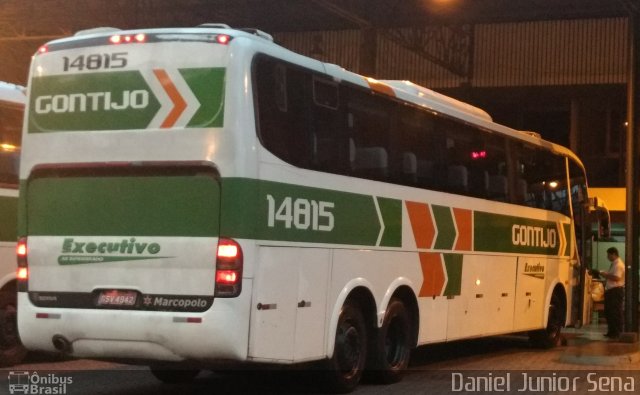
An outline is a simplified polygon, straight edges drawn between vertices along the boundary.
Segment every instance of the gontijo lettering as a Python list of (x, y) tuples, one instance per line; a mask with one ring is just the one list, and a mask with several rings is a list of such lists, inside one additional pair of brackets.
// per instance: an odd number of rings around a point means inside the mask
[(512, 241), (513, 245), (550, 248), (555, 248), (557, 244), (557, 233), (556, 229), (514, 224), (512, 227)]
[(112, 92), (96, 92), (48, 95), (38, 96), (35, 101), (35, 111), (37, 114), (82, 112), (93, 111), (100, 111), (125, 110), (129, 108), (136, 109), (145, 109), (149, 104), (149, 92), (146, 90), (124, 90), (121, 95), (116, 96), (112, 96)]

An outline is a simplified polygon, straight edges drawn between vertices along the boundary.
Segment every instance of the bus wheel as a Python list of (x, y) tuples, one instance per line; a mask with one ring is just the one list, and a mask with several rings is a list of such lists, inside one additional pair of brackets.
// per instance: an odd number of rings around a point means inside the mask
[(368, 376), (375, 381), (387, 384), (396, 382), (400, 380), (409, 363), (411, 348), (411, 336), (410, 332), (411, 328), (409, 315), (402, 301), (394, 298), (390, 302), (387, 308), (382, 326), (377, 333), (377, 337), (373, 345), (372, 366), (372, 370)]
[(552, 348), (560, 344), (562, 339), (561, 332), (564, 322), (563, 312), (561, 308), (561, 298), (556, 293), (552, 297), (551, 303), (549, 307), (547, 328), (529, 332), (529, 338), (531, 343), (534, 347), (547, 349)]
[(333, 355), (327, 362), (327, 366), (324, 370), (326, 378), (325, 383), (330, 391), (343, 393), (352, 391), (358, 384), (361, 378), (366, 364), (367, 344), (367, 337), (365, 320), (358, 306), (347, 301), (343, 306), (341, 310), (337, 325)]
[(2, 291), (0, 294), (0, 366), (11, 366), (20, 363), (26, 355), (27, 351), (21, 343), (18, 333), (17, 326), (17, 313), (16, 308), (17, 304), (15, 292), (10, 292)]
[(164, 383), (170, 384), (181, 383), (186, 383), (191, 381), (200, 373), (200, 369), (181, 369), (171, 368), (159, 366), (150, 366), (150, 370), (154, 377)]

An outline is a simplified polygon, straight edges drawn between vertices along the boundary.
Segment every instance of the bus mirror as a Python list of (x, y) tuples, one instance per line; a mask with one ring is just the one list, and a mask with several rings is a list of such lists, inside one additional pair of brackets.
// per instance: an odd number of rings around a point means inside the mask
[(606, 239), (611, 238), (610, 213), (605, 203), (602, 199), (598, 199), (598, 197), (589, 197), (588, 202), (588, 208), (589, 212), (593, 214), (592, 218), (594, 223), (597, 218), (598, 230), (597, 234), (599, 239)]

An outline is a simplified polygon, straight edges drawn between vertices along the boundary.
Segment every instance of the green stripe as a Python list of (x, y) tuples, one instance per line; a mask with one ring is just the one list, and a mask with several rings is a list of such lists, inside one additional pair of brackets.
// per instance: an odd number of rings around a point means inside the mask
[[(475, 211), (474, 216), (474, 251), (531, 254), (558, 255), (560, 246), (560, 235), (555, 222), (539, 220)], [(550, 243), (552, 234), (555, 234), (555, 245), (545, 246), (545, 242)], [(516, 239), (520, 243), (514, 243), (514, 231)]]
[[(229, 237), (254, 239), (375, 246), (381, 229), (373, 196), (267, 181), (238, 178), (227, 178), (222, 180), (222, 193), (221, 234)], [(388, 199), (381, 203), (384, 221), (389, 223), (390, 230), (384, 234), (382, 245), (400, 247), (401, 207), (400, 201)], [(281, 213), (283, 217), (294, 218), (294, 205), (296, 201), (303, 207), (312, 207), (312, 210), (299, 213), (298, 222), (303, 224), (308, 223), (308, 227), (304, 229), (298, 226), (291, 220), (274, 218), (273, 226), (269, 226), (269, 209)], [(313, 210), (314, 204), (317, 208), (321, 204), (330, 205), (326, 210), (333, 218), (333, 228), (329, 230), (312, 229), (315, 216), (318, 225), (329, 226), (328, 218)], [(287, 198), (291, 212), (285, 212)], [(273, 207), (268, 206), (271, 198)]]
[[(147, 128), (161, 106), (153, 91), (139, 71), (119, 71), (34, 77), (31, 81), (30, 106), (28, 129), (29, 133), (64, 131), (103, 131)], [(219, 127), (223, 126), (225, 73), (225, 68), (191, 68), (178, 70), (199, 103), (186, 103), (190, 106), (198, 105), (198, 109), (186, 127)]]
[(443, 254), (448, 279), (446, 287), (444, 291), (444, 296), (453, 296), (460, 295), (461, 293), (462, 270), (463, 264), (463, 254)]
[[(227, 178), (220, 181), (220, 196), (218, 201), (218, 187), (208, 176), (178, 177), (103, 177), (37, 178), (29, 182), (27, 189), (22, 183), (25, 207), (24, 231), (31, 235), (61, 235), (176, 236), (221, 236), (250, 239), (375, 246), (381, 227), (373, 196), (275, 182), (238, 178)], [(386, 228), (381, 241), (382, 246), (401, 247), (402, 205), (400, 200), (381, 198), (378, 203)], [(273, 224), (269, 223), (270, 210), (275, 210)], [(285, 201), (289, 201), (288, 212), (284, 206)]]
[[(30, 106), (28, 128), (28, 133), (66, 131), (145, 129), (160, 108), (159, 102), (139, 71), (122, 71), (120, 72), (106, 72), (83, 74), (75, 74), (35, 77), (31, 79)], [(133, 91), (137, 101), (126, 106), (125, 95), (128, 100)], [(116, 109), (120, 106), (127, 107), (122, 109)], [(109, 94), (108, 101), (105, 93)]]
[(218, 183), (209, 176), (195, 176), (114, 177), (95, 177), (37, 178), (30, 181), (26, 190), (26, 202), (27, 206), (26, 227), (29, 235), (41, 235), (60, 236), (67, 235), (84, 236), (195, 236), (210, 237), (218, 235), (219, 189)]
[(200, 106), (187, 125), (187, 127), (223, 127), (224, 104), (225, 68), (192, 68), (190, 69), (179, 69), (180, 73), (189, 87), (200, 103)]
[(455, 226), (450, 207), (432, 205), (432, 208), (436, 225), (437, 233), (434, 249), (439, 250), (452, 250), (456, 236)]
[(17, 238), (16, 232), (17, 226), (18, 198), (14, 197), (0, 196), (0, 241), (7, 242), (15, 242)]
[(378, 197), (377, 199), (385, 227), (385, 229), (380, 244), (382, 246), (398, 247), (402, 246), (402, 200), (383, 198)]

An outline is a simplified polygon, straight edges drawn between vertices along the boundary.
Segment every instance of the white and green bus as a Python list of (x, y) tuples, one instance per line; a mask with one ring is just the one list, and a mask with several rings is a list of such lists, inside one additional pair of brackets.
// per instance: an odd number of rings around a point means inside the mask
[(526, 331), (535, 343), (550, 347), (558, 342), (561, 327), (579, 322), (584, 270), (579, 255), (585, 233), (587, 191), (583, 165), (572, 152), (533, 135), (498, 125), (483, 111), (408, 82), (373, 80), (292, 52), (275, 44), (269, 35), (257, 30), (234, 30), (225, 25), (210, 24), (192, 28), (125, 31), (103, 28), (47, 43), (34, 57), (30, 72), (20, 174), (19, 265), (29, 273), (19, 284), (19, 328), (24, 345), (33, 350), (59, 350), (71, 356), (139, 361), (148, 364), (160, 380), (176, 381), (194, 378), (199, 368), (218, 361), (288, 364), (316, 361), (335, 390), (353, 390), (365, 369), (384, 382), (397, 381), (408, 364), (411, 349), (423, 344)]
[(27, 352), (22, 346), (17, 332), (16, 309), (16, 272), (17, 266), (15, 257), (18, 201), (18, 171), (23, 115), (26, 97), (23, 87), (8, 83), (0, 82), (0, 366), (8, 366), (20, 362)]

